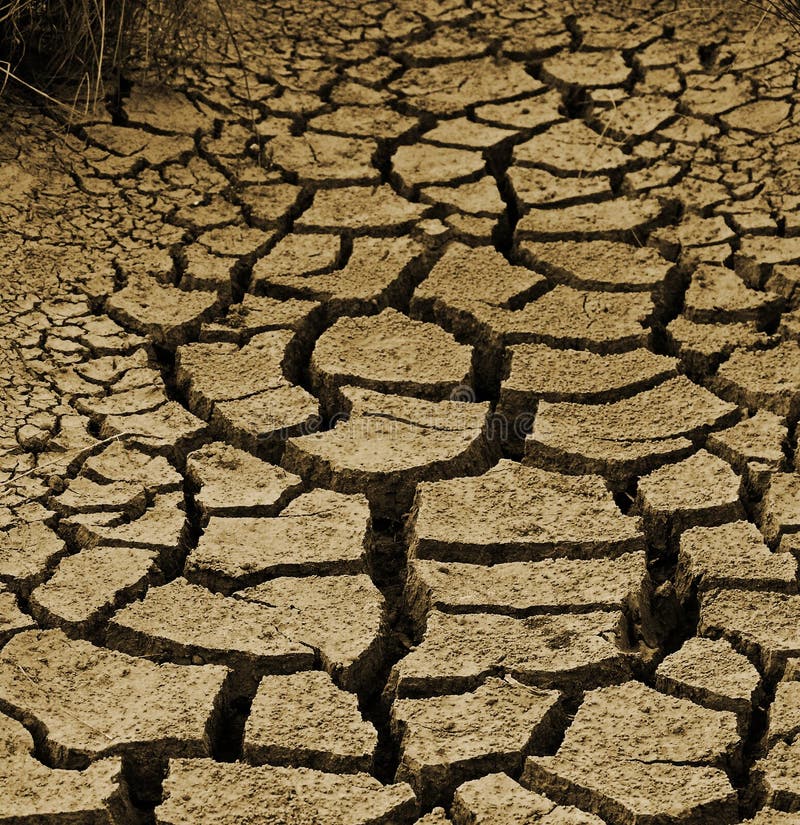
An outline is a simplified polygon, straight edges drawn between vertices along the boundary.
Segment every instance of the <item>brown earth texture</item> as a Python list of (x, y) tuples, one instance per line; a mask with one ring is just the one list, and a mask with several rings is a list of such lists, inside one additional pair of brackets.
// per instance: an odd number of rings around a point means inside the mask
[(800, 43), (790, 28), (742, 2), (535, 0), (244, 0), (230, 12), (238, 46), (214, 40), (163, 86), (132, 73), (119, 103), (87, 116), (0, 102), (0, 824), (31, 825), (800, 825), (800, 462), (795, 449), (800, 405)]

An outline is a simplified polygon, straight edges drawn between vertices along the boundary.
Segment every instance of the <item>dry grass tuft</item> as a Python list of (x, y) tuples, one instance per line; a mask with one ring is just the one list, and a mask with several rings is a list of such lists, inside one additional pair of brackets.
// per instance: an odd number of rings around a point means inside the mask
[(120, 71), (131, 62), (160, 72), (180, 58), (195, 52), (207, 21), (207, 13), (202, 12), (203, 3), (190, 0), (0, 0), (0, 81), (4, 87), (9, 83), (40, 94), (62, 96), (65, 87), (70, 87), (73, 97), (95, 104), (114, 88)]
[(800, 34), (800, 0), (744, 0), (748, 5), (752, 5), (787, 22), (796, 31)]

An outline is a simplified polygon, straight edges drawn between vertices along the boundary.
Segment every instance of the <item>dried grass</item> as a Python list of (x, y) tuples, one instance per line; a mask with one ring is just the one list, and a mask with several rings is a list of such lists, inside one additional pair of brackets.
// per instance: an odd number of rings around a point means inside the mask
[(211, 6), (189, 0), (0, 0), (0, 72), (3, 88), (9, 84), (54, 99), (64, 100), (65, 88), (69, 87), (71, 97), (95, 104), (115, 88), (120, 72), (131, 63), (162, 73), (172, 65), (196, 51), (207, 25)]

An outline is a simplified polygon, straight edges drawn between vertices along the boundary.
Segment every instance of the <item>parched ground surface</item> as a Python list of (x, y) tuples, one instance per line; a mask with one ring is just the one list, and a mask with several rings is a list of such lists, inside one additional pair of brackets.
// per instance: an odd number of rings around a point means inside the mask
[(70, 124), (4, 103), (0, 116), (0, 374), (0, 823), (98, 825), (523, 825), (781, 825), (800, 822), (800, 475), (794, 449), (800, 406), (800, 131), (796, 59), (791, 31), (741, 3), (598, 3), (395, 0), (341, 3), (239, 3), (234, 20), (248, 81), (230, 43), (204, 53), (166, 90), (134, 79), (117, 109)]

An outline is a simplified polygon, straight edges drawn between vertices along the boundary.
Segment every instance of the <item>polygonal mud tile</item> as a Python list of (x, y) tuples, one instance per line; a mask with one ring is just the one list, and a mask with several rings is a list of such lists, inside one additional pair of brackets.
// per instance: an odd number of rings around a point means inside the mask
[(411, 68), (404, 73), (402, 78), (389, 84), (390, 90), (395, 88), (405, 96), (405, 100), (415, 111), (426, 111), (438, 115), (445, 115), (459, 113), (471, 105), (490, 102), (495, 103), (510, 98), (536, 93), (542, 90), (542, 84), (528, 73), (523, 66), (515, 62), (493, 57), (484, 57), (478, 59), (453, 62), (429, 67)]
[(102, 176), (130, 175), (145, 165), (160, 166), (170, 161), (185, 161), (195, 153), (195, 144), (193, 138), (187, 135), (159, 135), (138, 129), (102, 123), (87, 127), (86, 131), (91, 143), (96, 144), (111, 153), (95, 161), (90, 161), (90, 166)]
[[(666, 126), (676, 116), (676, 102), (662, 94), (638, 94), (623, 100), (610, 108), (599, 109), (596, 113), (596, 124), (603, 129), (604, 134), (621, 142), (631, 138), (644, 138)], [(602, 92), (596, 96), (601, 101), (603, 97)]]
[(631, 74), (631, 68), (627, 65), (618, 51), (593, 51), (566, 51), (547, 59), (542, 66), (543, 78), (561, 88), (568, 89), (575, 86), (587, 88), (597, 88), (621, 86), (627, 82)]
[(151, 456), (127, 445), (120, 439), (114, 441), (97, 454), (87, 459), (82, 468), (81, 475), (87, 477), (91, 480), (106, 485), (118, 482), (138, 483), (144, 487), (148, 494), (167, 493), (182, 490), (183, 478), (169, 463), (163, 456)]
[(630, 477), (644, 474), (668, 462), (687, 456), (694, 450), (693, 441), (711, 430), (733, 424), (738, 418), (738, 407), (723, 401), (682, 375), (630, 398), (608, 404), (599, 405), (540, 402), (532, 433), (526, 439), (526, 462), (553, 467), (565, 472), (600, 473), (616, 485), (624, 485)]
[[(648, 243), (656, 248), (666, 257), (672, 260), (680, 260), (683, 267), (697, 265), (687, 292), (686, 315), (696, 322), (709, 321), (714, 322), (714, 318), (707, 317), (708, 306), (713, 300), (712, 294), (719, 298), (722, 307), (718, 321), (737, 320), (738, 304), (735, 285), (745, 286), (734, 272), (715, 264), (724, 262), (731, 254), (730, 244), (737, 236), (722, 216), (706, 218), (688, 212), (678, 224), (659, 228), (651, 234)], [(733, 317), (727, 315), (726, 298), (730, 301)], [(700, 291), (691, 292), (699, 284)], [(749, 315), (745, 309), (745, 318)], [(730, 279), (725, 278), (726, 273)]]
[(378, 738), (376, 729), (360, 715), (356, 696), (338, 689), (326, 672), (309, 671), (286, 676), (266, 676), (261, 680), (246, 723), (243, 749), (244, 759), (251, 764), (266, 764), (312, 768), (333, 773), (371, 772)]
[(574, 119), (554, 124), (545, 131), (535, 135), (525, 142), (513, 147), (513, 161), (515, 165), (540, 167), (560, 175), (578, 176), (607, 174), (626, 166), (631, 158), (622, 153), (615, 142), (588, 127), (583, 121)]
[(765, 677), (773, 678), (781, 676), (788, 658), (800, 656), (800, 596), (761, 591), (727, 589), (709, 592), (701, 597), (698, 634), (712, 638), (725, 638), (741, 653), (758, 662)]
[(98, 483), (84, 476), (80, 476), (70, 481), (66, 489), (58, 496), (51, 498), (51, 506), (60, 514), (66, 516), (93, 513), (122, 512), (134, 518), (144, 512), (147, 501), (145, 489), (140, 482), (122, 480), (109, 483)]
[(520, 219), (515, 230), (515, 240), (560, 241), (594, 241), (598, 240), (619, 241), (642, 245), (650, 230), (666, 221), (673, 206), (669, 203), (663, 204), (653, 198), (642, 200), (623, 197), (599, 203), (581, 204), (550, 209), (532, 209)]
[(395, 235), (406, 231), (429, 211), (427, 207), (407, 200), (399, 195), (387, 184), (370, 187), (348, 187), (317, 191), (311, 206), (293, 222), (293, 230), (297, 232), (343, 232), (348, 230), (358, 234), (381, 235)]
[(284, 228), (289, 215), (293, 210), (303, 190), (302, 187), (283, 182), (265, 184), (261, 183), (244, 187), (238, 194), (239, 200), (252, 225), (263, 229)]
[(452, 185), (474, 179), (485, 171), (485, 160), (480, 152), (470, 150), (421, 144), (399, 146), (392, 158), (392, 173), (398, 189), (406, 197), (412, 196), (419, 187), (440, 184)]
[(763, 325), (776, 318), (780, 310), (781, 301), (778, 295), (758, 291), (750, 288), (731, 270), (716, 266), (702, 265), (695, 270), (685, 296), (683, 313), (690, 320), (696, 323), (738, 323), (752, 321)]
[(411, 131), (418, 125), (418, 118), (402, 115), (387, 107), (382, 108), (340, 105), (333, 111), (315, 116), (307, 121), (310, 130), (335, 134), (369, 137), (380, 139), (396, 139)]
[(800, 239), (796, 237), (783, 237), (754, 235), (743, 237), (734, 258), (735, 269), (747, 284), (756, 289), (761, 288), (774, 272), (777, 265), (800, 263)]
[(331, 271), (339, 264), (342, 253), (341, 239), (337, 235), (315, 233), (306, 235), (290, 233), (281, 239), (268, 253), (254, 264), (252, 272), (251, 289), (256, 292), (265, 291), (273, 284), (281, 284), (284, 279), (303, 279)]
[(754, 705), (761, 699), (761, 679), (759, 673), (745, 657), (734, 651), (727, 641), (696, 637), (688, 639), (679, 650), (666, 657), (657, 668), (655, 676), (655, 686), (661, 692), (689, 700), (713, 710), (728, 711), (736, 714), (741, 735), (746, 737)]
[(136, 548), (100, 546), (84, 550), (61, 559), (52, 576), (33, 590), (30, 596), (30, 610), (42, 625), (59, 627), (70, 635), (85, 635), (93, 630), (119, 606), (143, 595), (151, 581), (159, 575), (155, 565), (156, 551)]
[(423, 807), (446, 803), (457, 786), (490, 770), (513, 772), (521, 770), (523, 758), (532, 752), (541, 751), (559, 736), (562, 715), (558, 691), (544, 691), (501, 679), (490, 678), (472, 693), (417, 699), (400, 699), (393, 704), (391, 714), (392, 732), (400, 741), (400, 761), (396, 775), (396, 781), (407, 781), (414, 790)]
[(0, 646), (4, 644), (13, 636), (18, 633), (37, 628), (36, 623), (32, 617), (23, 612), (20, 608), (15, 594), (6, 590), (4, 586), (0, 584)]
[(800, 297), (800, 291), (798, 287), (800, 280), (800, 266), (777, 264), (772, 269), (770, 274), (765, 280), (764, 285), (766, 289), (783, 297), (788, 307), (793, 310), (797, 310)]
[(736, 403), (754, 410), (763, 408), (794, 421), (800, 414), (800, 347), (796, 341), (786, 341), (771, 349), (751, 351), (737, 351), (723, 364), (711, 382), (712, 389), (723, 397)]
[(464, 117), (451, 120), (441, 121), (432, 129), (424, 133), (421, 137), (422, 142), (446, 146), (484, 150), (491, 149), (506, 141), (515, 137), (517, 132), (474, 122)]
[(677, 273), (675, 265), (661, 256), (653, 248), (606, 241), (578, 242), (574, 241), (539, 242), (525, 241), (519, 244), (518, 252), (527, 265), (547, 275), (550, 279), (577, 289), (598, 289), (606, 291), (641, 291), (660, 294), (662, 302), (677, 285)]
[(561, 96), (556, 90), (549, 90), (541, 94), (503, 103), (489, 103), (482, 106), (476, 107), (474, 114), (478, 120), (507, 128), (523, 130), (545, 127), (564, 119), (564, 115), (559, 112), (564, 103)]
[(67, 551), (65, 543), (54, 531), (43, 522), (36, 521), (29, 523), (17, 523), (0, 532), (0, 584), (15, 592), (20, 592), (27, 595), (33, 587), (44, 580), (48, 572)]
[(739, 763), (741, 745), (734, 714), (706, 709), (682, 699), (665, 696), (636, 681), (588, 692), (556, 755), (527, 758), (522, 784), (563, 803), (569, 802), (621, 825), (644, 823), (692, 821), (702, 825), (732, 823), (738, 820), (738, 797), (722, 769)]
[(366, 554), (371, 543), (370, 513), (366, 498), (362, 495), (345, 495), (319, 488), (298, 497), (273, 518), (228, 518), (212, 516), (199, 540), (196, 548), (190, 551), (186, 561), (185, 574), (189, 580), (224, 593), (254, 585), (270, 578), (285, 576), (356, 574), (364, 572)]
[(116, 517), (108, 521), (100, 521), (87, 517), (61, 521), (60, 527), (68, 526), (68, 534), (79, 547), (88, 548), (99, 546), (140, 548), (157, 552), (159, 565), (165, 572), (172, 570), (186, 541), (188, 524), (186, 516), (183, 492), (156, 496), (152, 505), (136, 520), (128, 522)]
[(620, 352), (649, 345), (650, 331), (647, 327), (653, 315), (654, 305), (649, 295), (637, 293), (612, 293), (576, 290), (559, 284), (554, 289), (514, 312), (492, 307), (478, 307), (478, 316), (495, 334), (508, 343), (542, 343), (558, 348), (584, 349), (603, 354)]
[(382, 664), (385, 631), (385, 602), (380, 592), (366, 575), (290, 578), (279, 578), (236, 593), (236, 597), (267, 608), (275, 614), (280, 631), (314, 651), (322, 666), (343, 689), (354, 691), (372, 686)]
[(744, 821), (743, 825), (800, 825), (800, 812), (795, 813), (779, 811), (772, 808), (764, 808), (756, 814), (754, 818)]
[(112, 318), (127, 328), (148, 336), (158, 344), (171, 349), (195, 336), (199, 330), (201, 323), (209, 318), (217, 308), (217, 297), (214, 293), (202, 292), (186, 292), (158, 282), (150, 278), (130, 279), (126, 287), (110, 296), (106, 303), (106, 310)]
[(603, 176), (561, 177), (546, 169), (524, 166), (512, 166), (506, 173), (519, 213), (524, 214), (528, 208), (566, 206), (587, 202), (595, 202), (613, 197), (609, 179)]
[(281, 610), (216, 594), (179, 578), (163, 586), (150, 588), (142, 601), (134, 602), (116, 613), (108, 624), (107, 644), (136, 656), (145, 656), (158, 660), (167, 659), (184, 664), (211, 663), (227, 665), (236, 671), (237, 687), (256, 684), (261, 675), (268, 673), (288, 673), (312, 667), (315, 659), (313, 651), (305, 643), (293, 639), (279, 628), (283, 620)]
[(156, 131), (192, 134), (201, 129), (210, 129), (213, 125), (212, 120), (182, 93), (147, 84), (134, 84), (123, 104), (128, 125), (137, 126), (144, 126)]
[(186, 393), (190, 409), (211, 422), (212, 427), (236, 445), (253, 451), (268, 452), (273, 459), (278, 456), (288, 435), (301, 433), (318, 425), (319, 407), (316, 399), (300, 387), (290, 383), (283, 373), (291, 368), (288, 348), (295, 336), (288, 329), (256, 335), (240, 349), (228, 343), (191, 344), (179, 348), (176, 357), (176, 380), (179, 387)]
[(378, 146), (372, 140), (308, 132), (301, 135), (278, 135), (269, 142), (266, 151), (272, 165), (294, 175), (300, 184), (331, 185), (380, 185), (380, 171), (371, 163)]
[(414, 317), (437, 322), (452, 332), (467, 334), (476, 328), (472, 319), (474, 307), (479, 304), (508, 308), (521, 305), (545, 291), (548, 283), (541, 274), (521, 266), (512, 266), (505, 257), (492, 248), (484, 247), (474, 248), (458, 243), (451, 243), (426, 278), (416, 289), (411, 301), (411, 312)]
[(763, 498), (759, 505), (760, 517), (759, 525), (767, 543), (774, 547), (785, 536), (800, 532), (800, 474), (788, 472), (784, 473), (772, 473), (767, 483)]
[(644, 548), (644, 542), (637, 519), (626, 517), (620, 512), (601, 478), (567, 476), (521, 465), (505, 458), (481, 476), (419, 484), (409, 525), (409, 553), (410, 557), (489, 564), (504, 561), (526, 561), (558, 556), (593, 558), (619, 555)]
[(524, 788), (504, 773), (493, 773), (482, 778), (464, 783), (455, 792), (451, 809), (454, 825), (518, 825), (523, 822), (538, 825), (604, 825), (603, 821), (594, 815), (582, 812), (570, 805), (561, 807), (548, 798)]
[(800, 732), (800, 681), (786, 681), (784, 676), (784, 680), (776, 686), (775, 697), (769, 709), (768, 726), (765, 738), (766, 745), (770, 747), (780, 740), (791, 743)]
[(602, 356), (596, 353), (577, 350), (554, 349), (544, 344), (519, 344), (509, 348), (507, 354), (507, 375), (501, 386), (498, 411), (512, 421), (518, 414), (534, 412), (538, 401), (595, 403), (616, 401), (653, 387), (663, 381), (677, 376), (677, 365), (675, 359), (653, 353), (646, 349), (637, 349), (627, 352)]
[(584, 612), (619, 609), (631, 615), (638, 614), (644, 600), (643, 586), (647, 573), (644, 552), (623, 555), (613, 559), (549, 559), (544, 561), (503, 563), (489, 566), (418, 559), (409, 560), (406, 588), (406, 598), (412, 618), (422, 627), (431, 609), (449, 613), (496, 613), (520, 617), (548, 613)]
[(681, 316), (668, 323), (666, 330), (666, 337), (671, 352), (679, 357), (685, 369), (692, 374), (705, 375), (714, 371), (720, 363), (737, 350), (759, 349), (768, 346), (774, 337), (757, 330), (753, 323), (740, 323), (718, 324), (705, 323), (697, 324)]
[(774, 553), (766, 546), (760, 533), (754, 525), (745, 521), (737, 521), (715, 527), (698, 527), (688, 530), (681, 536), (677, 570), (675, 576), (675, 586), (678, 597), (684, 602), (697, 594), (716, 588), (767, 590), (796, 593), (798, 565), (790, 553)]
[(527, 684), (579, 694), (589, 686), (613, 683), (629, 678), (638, 656), (625, 648), (622, 613), (613, 611), (576, 614), (535, 616), (524, 619), (488, 614), (451, 615), (434, 610), (428, 615), (426, 632), (420, 644), (394, 666), (388, 687), (399, 696), (428, 696), (472, 690), (490, 676), (505, 673)]
[(710, 76), (704, 73), (700, 73), (693, 76), (681, 99), (688, 111), (700, 117), (712, 117), (729, 111), (750, 101), (752, 97), (752, 91), (750, 85), (743, 79), (731, 73), (727, 73)]
[(102, 421), (107, 416), (151, 411), (165, 403), (168, 399), (159, 375), (149, 370), (146, 371), (158, 377), (158, 385), (142, 387), (136, 387), (126, 391), (113, 392), (101, 398), (77, 399), (76, 407), (80, 413), (88, 417), (94, 422)]
[[(487, 175), (473, 182), (468, 182), (455, 186), (438, 185), (423, 187), (419, 192), (420, 201), (427, 204), (441, 204), (466, 214), (461, 217), (464, 226), (468, 217), (473, 216), (480, 218), (498, 218), (506, 208), (494, 178)], [(451, 215), (445, 219), (451, 227), (456, 225), (450, 221), (458, 218), (458, 215)]]
[(197, 415), (206, 419), (210, 418), (215, 403), (248, 397), (287, 385), (284, 371), (291, 368), (289, 347), (294, 337), (290, 330), (277, 330), (255, 336), (241, 348), (229, 343), (195, 343), (180, 347), (176, 354), (176, 380), (178, 387), (186, 393), (190, 409)]
[(137, 786), (146, 797), (156, 790), (168, 757), (209, 755), (210, 737), (220, 714), (227, 669), (215, 666), (189, 667), (154, 663), (95, 646), (85, 641), (71, 641), (59, 630), (19, 633), (0, 650), (0, 708), (28, 725), (41, 736), (41, 751), (55, 768), (84, 769), (91, 762), (109, 755), (119, 755), (140, 782)]
[(784, 419), (766, 410), (760, 410), (752, 416), (738, 423), (732, 428), (711, 433), (706, 441), (706, 448), (711, 452), (725, 459), (740, 474), (746, 473), (750, 464), (756, 463), (771, 471), (778, 471), (784, 468), (785, 462), (784, 446), (788, 438), (788, 430)]
[(401, 395), (409, 395), (434, 401), (448, 400), (457, 388), (472, 383), (471, 348), (457, 343), (454, 338), (436, 325), (412, 320), (393, 309), (386, 308), (379, 315), (360, 318), (341, 318), (318, 339), (309, 364), (310, 379), (316, 393), (331, 412), (337, 412), (339, 387), (349, 384), (377, 391)]
[(219, 341), (243, 344), (253, 336), (261, 333), (285, 328), (293, 330), (300, 339), (310, 339), (321, 306), (317, 302), (292, 299), (282, 301), (266, 296), (258, 296), (248, 293), (243, 296), (241, 303), (230, 306), (224, 318), (213, 322), (204, 323), (200, 330), (199, 340), (205, 343)]
[(710, 527), (740, 518), (745, 514), (740, 498), (741, 480), (727, 463), (703, 449), (682, 461), (658, 468), (639, 480), (634, 509), (642, 515), (644, 527), (650, 543), (661, 549), (671, 546), (686, 529), (699, 526)]
[(751, 770), (751, 777), (762, 801), (776, 809), (800, 814), (800, 738), (795, 738), (791, 744), (781, 741), (776, 743), (766, 757), (757, 761)]
[(152, 412), (111, 416), (106, 417), (101, 426), (99, 435), (104, 439), (125, 434), (127, 443), (135, 445), (140, 450), (149, 454), (165, 455), (177, 462), (184, 460), (187, 453), (196, 448), (206, 440), (207, 428), (205, 422), (188, 412), (177, 401), (170, 401)]
[(243, 451), (221, 442), (213, 442), (190, 454), (186, 462), (186, 477), (198, 489), (192, 496), (204, 520), (212, 516), (222, 517), (241, 516), (261, 517), (274, 515), (302, 490), (302, 481), (298, 476), (288, 473), (282, 468), (262, 461)]
[[(295, 297), (317, 300), (323, 303), (326, 316), (331, 322), (342, 315), (374, 314), (387, 306), (402, 301), (423, 273), (422, 268), (425, 257), (425, 248), (409, 236), (390, 238), (360, 236), (354, 239), (351, 253), (345, 263), (337, 262), (319, 273), (300, 273), (293, 265), (286, 271), (274, 273), (267, 268), (270, 257), (263, 259), (264, 269), (259, 272), (259, 261), (254, 268), (253, 291), (266, 292), (280, 298)], [(319, 235), (308, 235), (303, 238), (327, 237)]]
[(287, 469), (300, 475), (310, 483), (345, 493), (364, 493), (377, 514), (390, 517), (400, 515), (409, 509), (417, 482), (480, 472), (489, 466), (491, 449), (486, 439), (488, 405), (453, 401), (434, 402), (378, 393), (346, 386), (341, 391), (344, 402), (350, 408), (348, 421), (340, 422), (331, 430), (288, 440), (282, 463)]
[(155, 812), (156, 825), (181, 825), (190, 821), (196, 825), (235, 825), (246, 821), (257, 822), (264, 819), (265, 812), (280, 812), (279, 822), (319, 821), (331, 825), (410, 825), (415, 821), (419, 808), (412, 789), (406, 784), (385, 785), (364, 773), (344, 776), (307, 769), (265, 766), (255, 767), (239, 763), (221, 763), (206, 759), (172, 759), (164, 785), (164, 799)]
[(104, 759), (90, 765), (83, 771), (53, 769), (46, 766), (34, 756), (34, 742), (30, 733), (19, 722), (0, 714), (0, 809), (6, 822), (34, 823), (50, 825), (71, 820), (98, 825), (111, 825), (130, 820), (134, 813), (131, 807), (119, 757)]

